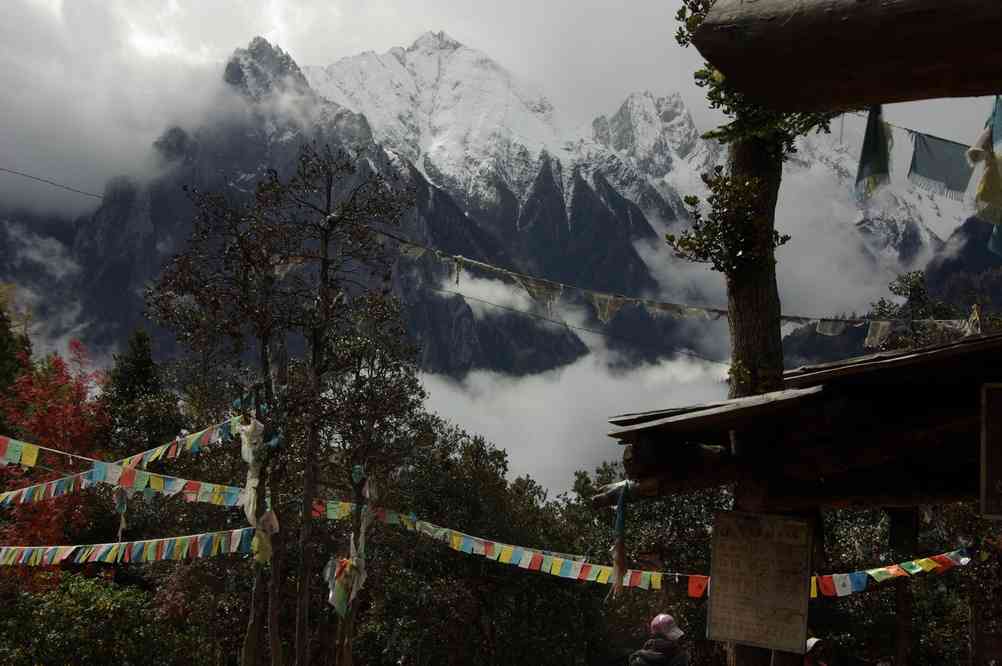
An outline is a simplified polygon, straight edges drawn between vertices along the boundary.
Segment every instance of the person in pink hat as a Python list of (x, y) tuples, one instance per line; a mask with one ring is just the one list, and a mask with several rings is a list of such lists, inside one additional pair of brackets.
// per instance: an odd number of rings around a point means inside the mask
[(682, 641), (684, 634), (671, 615), (662, 613), (655, 616), (651, 621), (649, 627), (650, 637), (641, 649), (631, 654), (629, 660), (629, 666), (689, 666), (689, 653)]

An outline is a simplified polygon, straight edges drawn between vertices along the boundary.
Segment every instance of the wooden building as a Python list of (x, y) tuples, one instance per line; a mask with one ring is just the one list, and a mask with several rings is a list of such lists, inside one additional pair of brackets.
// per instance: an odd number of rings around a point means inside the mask
[[(905, 351), (879, 353), (838, 362), (801, 367), (784, 373), (785, 390), (745, 398), (613, 417), (610, 435), (625, 446), (623, 454), (629, 498), (670, 495), (716, 485), (735, 484), (745, 492), (744, 504), (759, 504), (764, 511), (797, 512), (823, 507), (873, 506), (898, 508), (979, 498), (983, 385), (1002, 382), (1002, 334), (963, 338), (957, 342)], [(618, 483), (595, 498), (596, 505), (613, 504), (621, 487)]]
[[(904, 557), (916, 555), (918, 531), (918, 506), (978, 499), (981, 487), (990, 488), (992, 506), (1002, 506), (1002, 391), (989, 386), (1002, 382), (1002, 334), (964, 338), (957, 342), (905, 351), (879, 353), (843, 361), (802, 367), (784, 373), (785, 390), (756, 396), (620, 416), (609, 419), (614, 428), (609, 434), (624, 445), (623, 460), (628, 479), (606, 487), (593, 500), (596, 505), (613, 505), (625, 489), (627, 501), (681, 494), (701, 488), (734, 484), (736, 505), (743, 511), (794, 516), (814, 525), (814, 568), (824, 567), (821, 509), (836, 507), (880, 507), (889, 513), (891, 549)], [(911, 649), (912, 594), (905, 580), (896, 584), (897, 664), (907, 665)], [(773, 664), (801, 663), (797, 654), (773, 653)], [(991, 467), (982, 462), (989, 447), (994, 456)]]

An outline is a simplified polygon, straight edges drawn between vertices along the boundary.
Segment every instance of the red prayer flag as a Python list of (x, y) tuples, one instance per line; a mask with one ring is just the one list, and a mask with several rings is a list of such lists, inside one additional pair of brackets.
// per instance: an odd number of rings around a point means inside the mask
[(0, 436), (0, 456), (5, 456), (8, 446), (9, 438), (5, 436)]
[(688, 578), (688, 596), (694, 598), (701, 598), (705, 592), (709, 581), (709, 577), (700, 575), (690, 575)]
[(312, 508), (312, 518), (320, 518), (325, 516), (326, 512), (326, 508), (324, 502), (318, 499), (314, 500)]
[(543, 554), (536, 552), (532, 556), (529, 566), (530, 570), (536, 571), (540, 570), (543, 559)]
[(581, 568), (578, 578), (578, 580), (587, 580), (592, 567), (593, 566), (587, 563), (584, 563)]
[(831, 575), (824, 575), (818, 577), (819, 588), (822, 595), (827, 596), (836, 596), (837, 594), (835, 588), (833, 579)]
[(172, 443), (167, 452), (167, 457), (173, 458), (177, 458), (179, 454), (178, 449), (178, 443), (175, 439)]
[(908, 573), (898, 565), (896, 564), (887, 566), (886, 569), (890, 574), (896, 577), (908, 576)]
[(641, 571), (634, 570), (630, 570), (629, 573), (630, 575), (628, 585), (630, 587), (639, 587), (641, 581), (642, 575)]
[(493, 557), (495, 546), (494, 542), (488, 541), (484, 541), (484, 552), (485, 556), (489, 557)]
[(124, 467), (120, 476), (118, 485), (126, 488), (134, 486), (136, 473), (135, 467)]
[(188, 480), (183, 487), (183, 491), (187, 493), (195, 493), (197, 494), (200, 488), (201, 484), (200, 482)]
[(940, 566), (933, 571), (936, 573), (942, 573), (956, 566), (954, 562), (945, 554), (936, 555), (929, 558), (938, 564)]
[(158, 540), (156, 543), (156, 560), (160, 561), (164, 559), (163, 556), (166, 541), (162, 540)]

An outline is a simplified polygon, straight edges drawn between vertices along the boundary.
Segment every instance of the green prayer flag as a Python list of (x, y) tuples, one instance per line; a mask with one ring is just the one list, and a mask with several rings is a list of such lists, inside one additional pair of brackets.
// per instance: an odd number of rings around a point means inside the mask
[(887, 571), (886, 568), (876, 568), (867, 570), (866, 573), (870, 575), (875, 581), (880, 582), (894, 577), (893, 574)]
[(890, 182), (890, 152), (892, 141), (890, 130), (883, 120), (882, 107), (878, 105), (870, 108), (866, 128), (856, 181), (856, 189), (862, 197), (867, 198), (880, 186)]

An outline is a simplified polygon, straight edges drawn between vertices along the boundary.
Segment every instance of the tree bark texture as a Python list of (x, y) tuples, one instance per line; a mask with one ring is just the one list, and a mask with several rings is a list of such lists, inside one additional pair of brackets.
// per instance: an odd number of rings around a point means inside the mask
[[(280, 517), (280, 528), (272, 537), (272, 544), (273, 552), (271, 564), (271, 576), (269, 582), (268, 628), (269, 645), (272, 666), (282, 666), (284, 662), (284, 653), (280, 618), (283, 599), (284, 567), (284, 534)], [(270, 490), (272, 498), (279, 498), (280, 482), (280, 475), (278, 470), (272, 470)]]
[[(783, 357), (780, 324), (780, 304), (776, 279), (774, 253), (770, 252), (757, 267), (727, 277), (732, 366), (729, 397), (736, 398), (782, 389)], [(762, 183), (756, 207), (758, 241), (770, 248), (775, 220), (775, 210), (782, 173), (782, 154), (775, 142), (752, 138), (731, 143), (729, 157), (729, 175), (736, 180), (755, 179)], [(764, 511), (767, 488), (765, 478), (751, 478), (740, 482), (736, 490), (735, 509), (756, 512)], [(771, 650), (733, 644), (729, 650), (728, 661), (731, 666), (768, 666), (772, 658)]]
[(313, 559), (312, 534), (313, 518), (312, 514), (314, 500), (316, 493), (316, 459), (319, 435), (318, 427), (314, 426), (308, 432), (301, 509), (301, 524), (299, 538), (300, 559), (298, 581), (296, 619), (296, 665), (307, 666), (309, 662), (309, 612)]
[(694, 35), (694, 43), (705, 58), (750, 99), (782, 111), (850, 109), (876, 104), (936, 98), (993, 95), (1002, 89), (1002, 8), (997, 1), (975, 0), (718, 0)]
[[(312, 419), (306, 437), (306, 449), (304, 453), (304, 471), (301, 502), (301, 516), (299, 540), (300, 558), (297, 578), (298, 582), (296, 612), (295, 654), (297, 666), (308, 666), (310, 658), (309, 643), (309, 612), (313, 554), (311, 541), (313, 522), (312, 510), (316, 493), (318, 457), (320, 445), (320, 424)], [(320, 261), (317, 299), (318, 311), (310, 332), (310, 371), (312, 375), (312, 390), (314, 399), (319, 402), (322, 392), (321, 377), (326, 359), (326, 334), (330, 328), (329, 319), (331, 307), (331, 283), (335, 277), (332, 272), (330, 236), (333, 232), (326, 221), (333, 211), (334, 197), (334, 177), (329, 172), (325, 177), (324, 229), (320, 239)]]
[[(781, 310), (776, 277), (774, 252), (770, 252), (757, 266), (727, 277), (728, 309), (730, 328), (732, 367), (730, 397), (737, 398), (783, 389), (783, 356), (780, 319)], [(759, 219), (755, 232), (764, 247), (771, 247), (771, 239), (775, 229), (775, 212), (782, 175), (782, 149), (771, 140), (752, 138), (731, 143), (729, 158), (730, 176), (735, 179), (758, 179), (762, 184), (756, 204), (756, 214)]]

